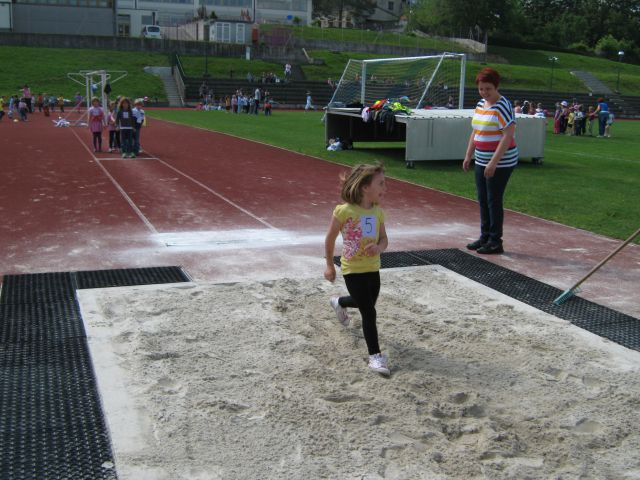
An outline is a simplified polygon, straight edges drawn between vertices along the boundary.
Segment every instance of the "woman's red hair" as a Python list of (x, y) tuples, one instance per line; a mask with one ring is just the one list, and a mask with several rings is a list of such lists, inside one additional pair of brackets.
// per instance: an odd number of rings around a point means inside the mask
[(489, 67), (485, 67), (478, 73), (475, 79), (475, 83), (477, 84), (481, 82), (485, 83), (489, 83), (493, 84), (497, 89), (500, 82), (500, 74), (495, 70)]

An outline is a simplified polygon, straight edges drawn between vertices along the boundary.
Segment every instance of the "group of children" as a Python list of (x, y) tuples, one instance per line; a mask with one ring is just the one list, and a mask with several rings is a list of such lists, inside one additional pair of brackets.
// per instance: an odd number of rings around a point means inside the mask
[[(567, 101), (557, 102), (554, 117), (554, 134), (559, 134), (574, 135), (578, 136), (585, 135), (594, 136), (594, 124), (598, 125), (598, 113), (593, 106), (589, 106), (585, 113), (583, 106), (574, 101), (570, 107)], [(611, 126), (614, 121), (614, 114), (608, 111), (605, 128), (603, 134), (597, 134), (600, 136), (610, 137)]]
[[(196, 110), (203, 110), (207, 111), (218, 110), (239, 114), (241, 113), (258, 115), (261, 108), (266, 116), (271, 116), (272, 112), (272, 101), (267, 92), (257, 89), (255, 95), (246, 95), (240, 89), (230, 96), (216, 98), (212, 96), (208, 96), (196, 106)], [(261, 102), (261, 98), (264, 98), (264, 102)]]
[(145, 113), (143, 107), (144, 100), (139, 98), (132, 102), (129, 98), (123, 97), (109, 103), (108, 112), (105, 112), (98, 98), (94, 97), (88, 112), (89, 116), (89, 127), (93, 135), (93, 142), (94, 152), (102, 152), (102, 133), (106, 126), (109, 132), (109, 152), (122, 152), (122, 158), (135, 158), (141, 152), (140, 140), (142, 127), (145, 123)]
[[(8, 102), (4, 96), (0, 96), (0, 121), (5, 115), (4, 107), (6, 103), (8, 108), (7, 115), (10, 120), (21, 121), (28, 121), (28, 115), (33, 112), (33, 108), (27, 98), (16, 94), (9, 97)], [(59, 97), (51, 96), (47, 96), (47, 94), (37, 94), (35, 105), (39, 111), (44, 113), (48, 116), (51, 111), (55, 111), (56, 104), (59, 107), (61, 112), (64, 112), (64, 98), (61, 94)]]
[[(21, 121), (28, 122), (28, 115), (34, 111), (32, 102), (33, 98), (28, 99), (23, 96), (16, 95), (9, 96), (8, 102), (4, 96), (0, 96), (0, 121), (5, 115), (4, 107), (6, 103), (8, 110), (6, 114), (10, 120)], [(58, 106), (61, 112), (64, 112), (64, 104), (65, 100), (63, 95), (56, 97), (45, 94), (38, 94), (35, 98), (35, 107), (37, 107), (39, 112), (43, 112), (47, 117)]]

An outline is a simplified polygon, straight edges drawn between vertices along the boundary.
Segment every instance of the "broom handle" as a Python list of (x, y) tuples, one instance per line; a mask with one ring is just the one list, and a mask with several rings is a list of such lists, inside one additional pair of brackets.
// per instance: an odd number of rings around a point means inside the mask
[(634, 233), (605, 258), (588, 272), (588, 273), (573, 286), (568, 290), (573, 290), (585, 281), (600, 268), (628, 244), (637, 236), (640, 234), (640, 229), (639, 229)]

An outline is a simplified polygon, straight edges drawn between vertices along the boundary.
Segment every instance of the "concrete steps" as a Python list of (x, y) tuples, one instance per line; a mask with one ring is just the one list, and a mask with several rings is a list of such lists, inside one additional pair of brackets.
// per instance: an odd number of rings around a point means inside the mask
[(602, 95), (609, 96), (613, 94), (613, 91), (606, 85), (589, 72), (583, 71), (571, 71), (570, 73), (575, 76), (595, 95)]
[(159, 76), (162, 80), (167, 97), (168, 103), (170, 107), (181, 107), (185, 105), (180, 95), (174, 79), (172, 73), (171, 67), (155, 67), (151, 66), (149, 67), (145, 67), (145, 72), (154, 74)]

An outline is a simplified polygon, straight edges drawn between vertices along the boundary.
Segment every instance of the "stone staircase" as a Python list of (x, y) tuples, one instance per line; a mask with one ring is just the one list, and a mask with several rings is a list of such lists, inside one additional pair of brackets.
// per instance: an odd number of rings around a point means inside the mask
[[(612, 107), (613, 111), (618, 113), (626, 113), (629, 108), (625, 103), (625, 101), (618, 93), (613, 91), (606, 85), (589, 72), (583, 71), (571, 71), (572, 74), (578, 78), (595, 96), (601, 96), (607, 98)], [(633, 113), (629, 112), (627, 113), (631, 114)]]
[(591, 92), (597, 95), (601, 94), (604, 96), (611, 96), (614, 92), (606, 85), (590, 73), (591, 72), (582, 71), (571, 71), (570, 73), (580, 80)]
[(168, 103), (170, 107), (180, 107), (184, 106), (184, 102), (180, 95), (173, 76), (171, 67), (145, 67), (144, 71), (161, 77), (167, 97)]

